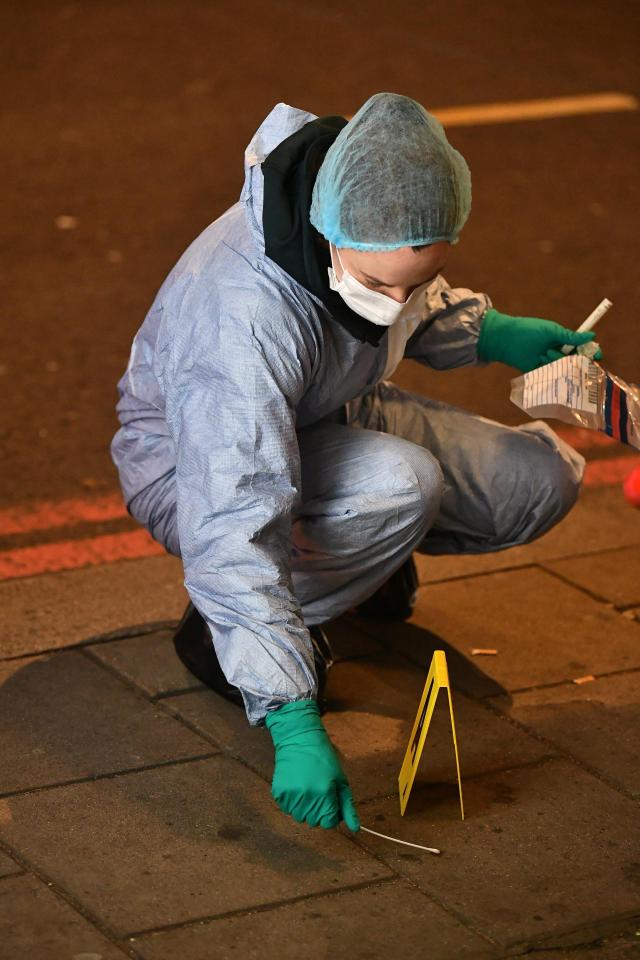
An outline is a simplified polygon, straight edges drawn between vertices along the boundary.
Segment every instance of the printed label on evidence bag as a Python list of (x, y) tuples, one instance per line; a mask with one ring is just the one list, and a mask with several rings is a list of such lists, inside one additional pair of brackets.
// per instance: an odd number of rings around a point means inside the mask
[(596, 414), (598, 410), (598, 392), (594, 377), (597, 367), (590, 371), (591, 363), (584, 357), (571, 355), (524, 374), (523, 409), (527, 409), (551, 406), (560, 406), (588, 413)]

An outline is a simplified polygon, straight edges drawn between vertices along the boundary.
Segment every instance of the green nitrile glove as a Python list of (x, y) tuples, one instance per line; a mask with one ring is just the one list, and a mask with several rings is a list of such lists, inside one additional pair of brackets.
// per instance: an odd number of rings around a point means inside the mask
[(302, 700), (285, 704), (267, 715), (265, 722), (275, 745), (275, 768), (272, 783), (272, 795), (281, 809), (299, 822), (306, 822), (311, 826), (336, 827), (342, 819), (351, 831), (358, 831), (360, 826), (351, 791), (335, 751), (323, 726), (315, 700)]
[[(478, 358), (483, 361), (499, 361), (512, 366), (525, 373), (566, 356), (560, 351), (563, 345), (578, 346), (594, 339), (596, 334), (592, 331), (581, 333), (565, 328), (554, 322), (537, 318), (508, 316), (490, 308), (485, 314), (482, 320), (477, 348)], [(602, 354), (599, 350), (594, 359), (602, 359)]]

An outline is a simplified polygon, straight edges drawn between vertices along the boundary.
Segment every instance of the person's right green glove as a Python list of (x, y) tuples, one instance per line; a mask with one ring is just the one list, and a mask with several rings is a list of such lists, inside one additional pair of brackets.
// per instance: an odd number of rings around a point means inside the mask
[[(514, 367), (522, 372), (527, 372), (566, 356), (562, 351), (563, 345), (578, 346), (594, 339), (596, 334), (591, 331), (581, 333), (563, 327), (555, 322), (539, 318), (516, 317), (500, 313), (492, 307), (485, 312), (482, 320), (477, 348), (478, 359), (486, 362), (499, 361)], [(598, 360), (602, 358), (602, 354), (599, 350), (594, 359)]]
[(321, 721), (316, 700), (302, 700), (285, 704), (266, 715), (265, 722), (275, 745), (275, 768), (272, 783), (272, 796), (282, 810), (299, 822), (307, 822), (310, 826), (335, 827), (344, 819), (346, 825), (354, 832), (361, 828), (349, 785), (338, 758)]

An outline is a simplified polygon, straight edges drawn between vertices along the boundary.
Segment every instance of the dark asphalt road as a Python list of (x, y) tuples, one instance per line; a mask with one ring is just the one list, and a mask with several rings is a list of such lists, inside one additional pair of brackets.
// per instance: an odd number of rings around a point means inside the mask
[[(126, 363), (131, 339), (165, 274), (191, 240), (237, 198), (242, 181), (242, 151), (262, 119), (279, 100), (322, 114), (351, 113), (372, 93), (386, 89), (410, 95), (431, 108), (615, 90), (638, 95), (639, 5), (631, 0), (544, 2), (451, 0), (446, 4), (372, 1), (362, 6), (285, 0), (244, 5), (188, 0), (64, 3), (25, 1), (0, 5), (2, 119), (2, 295), (0, 440), (4, 455), (0, 495), (5, 504), (113, 488), (117, 482), (107, 449), (115, 427), (115, 384)], [(634, 112), (450, 129), (449, 138), (468, 160), (474, 181), (474, 210), (446, 274), (451, 283), (485, 289), (505, 312), (544, 316), (575, 327), (605, 295), (616, 305), (598, 331), (608, 367), (627, 379), (640, 381), (640, 349), (637, 331), (639, 114)], [(499, 367), (437, 374), (407, 363), (398, 378), (404, 385), (512, 423), (523, 418), (508, 402), (509, 370)], [(59, 230), (54, 221), (62, 214), (78, 218), (75, 230)]]

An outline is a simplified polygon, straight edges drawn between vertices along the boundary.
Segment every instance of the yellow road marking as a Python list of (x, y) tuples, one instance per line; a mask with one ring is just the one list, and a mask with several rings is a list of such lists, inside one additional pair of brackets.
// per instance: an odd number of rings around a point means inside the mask
[(638, 110), (640, 105), (637, 98), (629, 94), (617, 92), (604, 92), (604, 93), (508, 102), (502, 102), (452, 107), (435, 108), (431, 111), (445, 127), (467, 126), (553, 118), (588, 114)]

